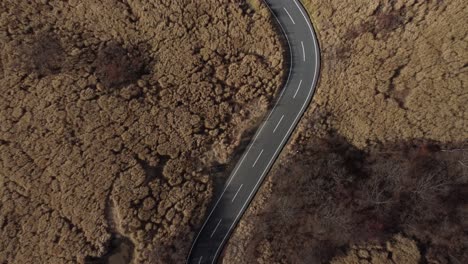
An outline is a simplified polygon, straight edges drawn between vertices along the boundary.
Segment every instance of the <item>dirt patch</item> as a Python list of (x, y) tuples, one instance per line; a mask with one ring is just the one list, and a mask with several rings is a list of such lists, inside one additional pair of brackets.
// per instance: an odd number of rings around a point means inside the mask
[[(467, 121), (466, 68), (468, 58), (465, 47), (467, 43), (466, 16), (467, 7), (460, 1), (316, 1), (304, 0), (317, 31), (322, 49), (322, 69), (320, 82), (312, 105), (306, 113), (292, 139), (241, 221), (224, 253), (223, 263), (360, 263), (463, 263), (468, 261), (467, 250), (468, 244), (463, 231), (467, 229), (465, 218), (467, 208), (468, 142)], [(359, 248), (368, 251), (359, 253)]]
[(134, 245), (130, 239), (116, 235), (111, 240), (109, 244), (107, 253), (103, 256), (99, 257), (88, 257), (83, 261), (87, 264), (127, 264), (132, 262), (134, 250)]
[(111, 262), (121, 245), (115, 238), (130, 241), (129, 253), (134, 263), (180, 263), (186, 256), (195, 230), (200, 224), (213, 192), (213, 181), (209, 171), (212, 164), (226, 166), (246, 130), (252, 129), (266, 112), (283, 81), (283, 47), (268, 16), (261, 15), (242, 2), (234, 1), (96, 1), (8, 1), (0, 2), (0, 237), (0, 263), (66, 263)]
[(332, 264), (348, 264), (381, 263), (387, 263), (391, 264), (396, 263), (417, 264), (421, 263), (422, 259), (416, 242), (400, 235), (396, 235), (384, 245), (377, 245), (353, 246), (348, 252), (347, 256), (342, 257), (338, 257), (330, 262)]

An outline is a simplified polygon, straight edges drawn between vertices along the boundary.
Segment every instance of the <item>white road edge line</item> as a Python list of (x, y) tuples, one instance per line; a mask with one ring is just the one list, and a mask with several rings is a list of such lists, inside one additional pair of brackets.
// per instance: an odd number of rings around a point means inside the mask
[[(280, 101), (284, 94), (289, 83), (291, 77), (293, 60), (293, 56), (290, 56), (290, 61), (288, 75), (286, 82), (274, 106), (260, 128), (257, 132), (247, 151), (243, 155), (240, 162), (236, 164), (234, 171), (230, 176), (227, 183), (224, 188), (223, 191), (212, 208), (208, 216), (196, 236), (194, 241), (191, 246), (189, 256), (192, 252), (193, 248), (201, 233), (204, 229), (208, 222), (211, 216), (217, 207), (227, 189), (232, 181), (236, 175), (238, 170), (242, 164), (246, 156), (247, 156), (258, 137), (261, 133), (266, 124), (266, 121), (270, 119), (271, 116), (275, 110), (278, 106)], [(265, 3), (266, 6), (270, 11), (277, 21), (283, 33), (286, 38), (286, 41), (288, 45), (289, 53), (291, 54), (293, 53), (289, 38), (283, 26), (268, 4)], [(189, 264), (189, 259), (187, 259), (186, 263)]]
[(306, 61), (306, 57), (304, 44), (302, 40), (301, 43), (303, 55), (303, 61), (305, 62)]
[(198, 264), (201, 264), (201, 262), (203, 258), (203, 256), (201, 256), (198, 262)]
[(282, 121), (284, 117), (284, 116), (283, 114), (276, 126), (273, 131), (274, 134), (275, 132), (279, 126)]
[(231, 202), (232, 204), (240, 191), (243, 185), (242, 183), (239, 188), (235, 194)]
[(297, 98), (296, 97), (301, 87), (302, 81), (301, 79), (300, 82), (296, 91), (293, 97), (293, 98)]
[(283, 8), (291, 20), (294, 25), (295, 23), (295, 22), (292, 17), (288, 11), (284, 6)]
[(262, 149), (255, 161), (252, 166), (252, 168), (255, 167), (256, 164), (264, 151), (264, 149)]
[[(319, 55), (318, 57), (319, 52), (318, 47), (316, 41), (316, 37), (308, 19), (304, 14), (302, 10), (297, 2), (297, 0), (293, 0), (301, 12), (306, 21), (307, 25), (308, 25), (314, 40), (314, 44), (317, 56), (316, 57), (316, 68), (314, 72), (314, 77), (308, 97), (292, 125), (286, 134), (281, 143), (275, 152), (274, 157), (280, 148), (290, 131), (294, 126), (294, 124), (298, 118), (302, 115), (301, 112), (302, 112), (314, 90), (313, 88), (317, 81), (318, 70), (319, 66)], [(267, 169), (270, 165), (273, 159), (272, 157), (264, 172), (257, 182), (248, 198), (236, 217), (222, 241), (214, 255), (214, 258), (211, 264), (215, 264), (215, 259), (224, 242), (229, 234), (230, 231), (236, 222), (238, 218), (244, 209), (244, 208), (248, 203), (256, 188), (263, 178), (265, 173)], [(276, 18), (278, 22), (280, 21)]]
[(222, 220), (223, 219), (220, 219), (212, 233), (210, 237), (211, 238), (212, 238), (220, 224)]

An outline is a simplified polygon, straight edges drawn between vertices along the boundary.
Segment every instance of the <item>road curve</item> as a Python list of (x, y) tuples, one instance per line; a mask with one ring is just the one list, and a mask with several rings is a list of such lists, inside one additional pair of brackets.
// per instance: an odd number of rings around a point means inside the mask
[(252, 200), (260, 185), (292, 133), (302, 115), (311, 101), (318, 80), (320, 64), (320, 59), (318, 42), (312, 25), (305, 9), (298, 0), (263, 0), (279, 24), (287, 41), (289, 48), (290, 67), (287, 81), (274, 107), (262, 124), (245, 152), (235, 167), (226, 184), (194, 241), (187, 260), (187, 264), (212, 264), (216, 262), (224, 245), (244, 212)]

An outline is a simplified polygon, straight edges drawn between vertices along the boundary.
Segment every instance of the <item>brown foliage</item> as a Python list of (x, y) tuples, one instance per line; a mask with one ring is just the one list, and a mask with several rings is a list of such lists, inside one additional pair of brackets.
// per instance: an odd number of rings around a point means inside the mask
[(458, 142), (466, 138), (465, 125), (466, 99), (464, 81), (467, 62), (466, 41), (468, 17), (466, 15), (466, 5), (462, 0), (446, 1), (380, 1), (334, 0), (329, 1), (303, 0), (319, 33), (322, 54), (322, 69), (320, 83), (314, 98), (315, 105), (331, 114), (328, 127), (336, 130), (359, 148), (383, 142), (409, 141), (421, 137), (442, 142)]
[[(226, 164), (240, 143), (243, 132), (254, 127), (266, 111), (283, 79), (283, 50), (281, 42), (268, 17), (248, 9), (244, 2), (234, 5), (229, 1), (152, 1), (149, 7), (147, 1), (86, 0), (80, 1), (31, 1), (1, 0), (0, 5), (0, 235), (0, 263), (79, 263), (104, 260), (114, 233), (130, 238), (134, 245), (133, 263), (181, 263), (185, 259), (194, 231), (203, 218), (213, 190), (213, 178), (208, 169), (211, 164)], [(38, 39), (34, 32), (48, 32)]]
[[(466, 65), (467, 27), (466, 4), (462, 0), (446, 1), (414, 1), (304, 0), (320, 39), (322, 60), (320, 83), (312, 105), (289, 146), (289, 153), (283, 152), (283, 156), (253, 203), (251, 213), (256, 215), (275, 208), (272, 204), (276, 195), (292, 194), (296, 198), (292, 203), (305, 209), (288, 227), (287, 233), (280, 221), (269, 220), (270, 236), (267, 242), (256, 247), (254, 230), (266, 221), (261, 220), (251, 225), (249, 213), (241, 221), (239, 230), (232, 239), (233, 243), (243, 243), (256, 248), (256, 255), (251, 260), (251, 255), (225, 258), (225, 263), (276, 263), (299, 263), (307, 258), (297, 257), (297, 249), (317, 249), (314, 242), (331, 241), (334, 252), (352, 242), (375, 240), (378, 244), (399, 231), (415, 240), (421, 249), (422, 260), (415, 243), (407, 243), (415, 254), (410, 262), (401, 261), (395, 254), (388, 256), (383, 254), (383, 262), (406, 263), (430, 262), (440, 258), (442, 263), (467, 263), (467, 239), (463, 235), (466, 229), (466, 186), (468, 163), (457, 158), (460, 154), (424, 147), (412, 149), (410, 142), (419, 145), (415, 139), (428, 140), (449, 144), (454, 147), (456, 142), (466, 141)], [(323, 134), (330, 131), (340, 134), (353, 146), (370, 153), (359, 159), (355, 171), (351, 172), (344, 164), (343, 155), (332, 154), (316, 137), (327, 138)], [(312, 119), (318, 110), (328, 114), (317, 119)], [(361, 261), (371, 262), (370, 256)], [(306, 263), (320, 263), (315, 259)], [(273, 216), (273, 211), (263, 214)]]

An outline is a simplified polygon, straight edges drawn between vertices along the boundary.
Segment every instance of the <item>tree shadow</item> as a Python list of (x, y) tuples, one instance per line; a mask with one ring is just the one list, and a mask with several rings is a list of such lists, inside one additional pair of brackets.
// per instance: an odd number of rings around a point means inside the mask
[[(342, 137), (335, 134), (325, 139), (314, 139), (298, 153), (287, 153), (285, 166), (281, 167), (271, 176), (273, 185), (272, 195), (262, 212), (257, 225), (266, 225), (276, 252), (287, 246), (292, 237), (315, 253), (307, 258), (321, 259), (319, 263), (329, 262), (332, 257), (343, 253), (350, 245), (369, 242), (383, 243), (397, 233), (401, 233), (416, 240), (418, 244), (427, 247), (428, 255), (446, 254), (458, 259), (466, 259), (468, 256), (462, 242), (465, 228), (464, 213), (468, 199), (468, 168), (465, 163), (468, 159), (468, 142), (445, 144), (418, 139), (386, 144), (379, 147), (362, 150), (357, 149)], [(321, 255), (319, 244), (325, 241), (329, 244)], [(300, 251), (290, 258), (300, 264)], [(286, 196), (288, 204), (283, 204)]]

